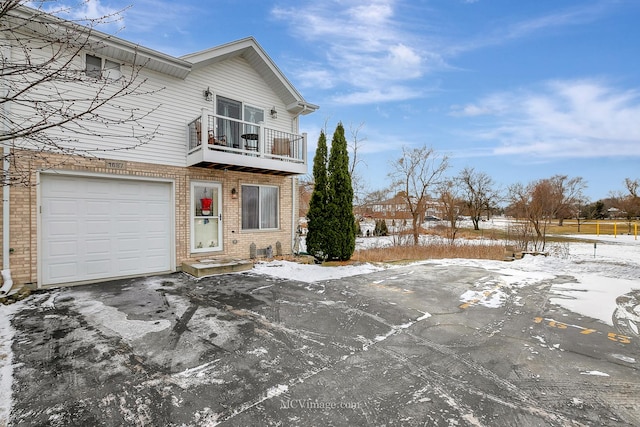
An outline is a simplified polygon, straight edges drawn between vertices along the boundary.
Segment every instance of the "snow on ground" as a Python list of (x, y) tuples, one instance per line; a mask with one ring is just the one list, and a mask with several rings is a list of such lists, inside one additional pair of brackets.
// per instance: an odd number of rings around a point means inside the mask
[(271, 276), (310, 283), (352, 276), (381, 270), (383, 267), (371, 265), (367, 263), (359, 265), (349, 265), (337, 267), (326, 267), (321, 265), (301, 264), (295, 262), (283, 261), (273, 261), (257, 263), (252, 271)]
[[(612, 326), (612, 315), (616, 308), (616, 299), (620, 296), (640, 288), (640, 241), (633, 235), (604, 236), (580, 235), (576, 239), (595, 241), (596, 245), (582, 241), (552, 244), (550, 248), (551, 257), (525, 255), (523, 259), (508, 263), (501, 261), (462, 259), (427, 260), (418, 262), (422, 264), (473, 266), (487, 269), (504, 275), (503, 282), (494, 287), (492, 283), (485, 283), (485, 289), (468, 291), (460, 297), (462, 302), (477, 301), (486, 307), (500, 307), (507, 298), (498, 288), (503, 286), (516, 287), (537, 283), (564, 274), (572, 277), (571, 282), (552, 286), (550, 301), (571, 311), (600, 320)], [(334, 267), (326, 267), (318, 265), (307, 265), (284, 261), (257, 263), (254, 271), (267, 275), (310, 283), (368, 273), (385, 268), (378, 265), (365, 264)], [(384, 246), (393, 244), (392, 237), (371, 237), (357, 240), (358, 247)]]
[[(461, 259), (430, 260), (419, 262), (424, 264), (479, 267), (502, 274), (500, 283), (489, 281), (469, 286), (483, 287), (480, 291), (476, 289), (460, 296), (461, 302), (473, 301), (491, 308), (501, 306), (507, 299), (500, 288), (507, 286), (517, 293), (517, 288), (534, 284), (562, 275), (568, 276), (566, 283), (552, 285), (550, 301), (573, 312), (598, 319), (611, 326), (617, 298), (640, 288), (640, 241), (631, 235), (605, 236), (590, 236), (582, 235), (577, 237), (598, 242), (594, 248), (594, 243), (575, 242), (558, 244), (551, 248), (551, 256), (526, 256), (522, 259), (508, 263), (501, 261)], [(273, 261), (256, 264), (254, 272), (276, 277), (311, 283), (373, 272), (387, 267), (369, 264), (329, 267), (282, 261)], [(13, 313), (20, 309), (22, 302), (9, 306), (0, 306), (0, 427), (7, 425), (11, 402), (11, 393), (13, 362), (11, 347), (14, 332), (10, 322)], [(631, 309), (619, 316), (626, 321), (632, 321), (631, 328), (637, 333), (637, 326), (640, 322), (640, 313), (636, 299), (630, 298), (628, 304)], [(391, 238), (364, 238), (357, 241), (358, 247), (393, 245)], [(106, 308), (97, 303), (88, 302), (84, 308), (88, 313), (98, 315)], [(483, 224), (484, 228), (505, 226), (497, 221)], [(604, 375), (597, 372), (584, 372), (585, 375)], [(272, 392), (276, 394), (286, 391), (277, 389)], [(44, 307), (48, 304), (49, 300), (41, 302)]]
[(13, 372), (13, 354), (11, 349), (14, 333), (10, 323), (10, 319), (12, 314), (17, 311), (17, 306), (0, 306), (0, 427), (8, 426), (8, 423), (12, 400), (11, 391), (13, 380), (12, 374)]

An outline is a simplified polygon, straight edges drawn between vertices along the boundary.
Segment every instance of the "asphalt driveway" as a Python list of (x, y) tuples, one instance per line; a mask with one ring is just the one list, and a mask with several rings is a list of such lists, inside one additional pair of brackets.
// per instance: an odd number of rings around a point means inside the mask
[(637, 343), (622, 339), (600, 322), (565, 311), (546, 302), (551, 282), (541, 282), (522, 289), (497, 309), (470, 302), (461, 305), (460, 297), (472, 284), (500, 282), (499, 273), (479, 268), (420, 265), (310, 284), (251, 273), (232, 274), (197, 280), (183, 274), (105, 283), (40, 293), (23, 302), (25, 308), (14, 316), (14, 376), (11, 426), (127, 426), (290, 425), (311, 426), (376, 425), (396, 426), (452, 425), (489, 426), (640, 425), (640, 409), (637, 405), (640, 377), (635, 362), (639, 348)]

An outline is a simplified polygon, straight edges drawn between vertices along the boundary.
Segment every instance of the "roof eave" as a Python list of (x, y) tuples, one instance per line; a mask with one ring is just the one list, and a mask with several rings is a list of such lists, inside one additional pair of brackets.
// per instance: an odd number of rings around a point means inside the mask
[[(74, 23), (39, 10), (24, 6), (20, 6), (11, 12), (15, 17), (29, 21), (38, 16), (39, 22), (46, 25), (57, 25), (63, 27), (70, 28), (88, 35), (88, 41), (99, 44), (94, 50), (95, 54), (100, 54), (141, 67), (182, 79), (186, 78), (191, 70), (191, 63), (143, 46), (125, 40), (89, 27)], [(37, 27), (32, 25), (31, 31)]]

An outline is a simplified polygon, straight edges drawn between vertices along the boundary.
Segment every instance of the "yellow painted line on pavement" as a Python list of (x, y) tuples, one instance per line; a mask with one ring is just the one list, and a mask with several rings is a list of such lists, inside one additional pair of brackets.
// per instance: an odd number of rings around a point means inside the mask
[[(538, 324), (543, 324), (550, 328), (561, 329), (565, 329), (572, 328), (580, 330), (580, 334), (584, 335), (588, 335), (594, 333), (601, 334), (605, 333), (597, 330), (580, 326), (557, 321), (553, 319), (549, 318), (536, 317), (533, 321)], [(614, 342), (623, 344), (627, 344), (631, 343), (631, 337), (626, 336), (618, 334), (614, 332), (606, 332), (607, 339)]]

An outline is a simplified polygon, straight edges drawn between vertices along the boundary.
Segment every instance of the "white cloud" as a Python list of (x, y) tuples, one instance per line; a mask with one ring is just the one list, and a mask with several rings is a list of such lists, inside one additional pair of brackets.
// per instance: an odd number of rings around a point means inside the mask
[(314, 85), (316, 81), (325, 82), (321, 87), (330, 88), (350, 87), (344, 91), (351, 93), (344, 97), (334, 97), (334, 101), (346, 104), (362, 104), (415, 98), (421, 92), (410, 87), (430, 69), (444, 66), (444, 61), (438, 53), (423, 51), (416, 37), (402, 29), (404, 25), (397, 13), (398, 2), (394, 0), (373, 0), (366, 2), (352, 0), (313, 2), (289, 8), (274, 8), (271, 14), (280, 20), (297, 24), (290, 29), (314, 45), (316, 51), (321, 52), (324, 69), (316, 73), (304, 71), (296, 77), (302, 87)]
[(300, 81), (300, 88), (312, 88), (329, 89), (335, 86), (335, 79), (333, 75), (329, 70), (323, 69), (321, 69), (319, 65), (315, 67), (301, 67), (297, 74)]
[(122, 13), (125, 8), (114, 7), (103, 5), (100, 0), (87, 0), (85, 1), (79, 1), (70, 3), (65, 1), (55, 2), (51, 4), (36, 2), (27, 2), (26, 5), (30, 7), (36, 8), (40, 7), (47, 12), (69, 20), (77, 21), (83, 24), (91, 24), (100, 29), (107, 30), (112, 30), (118, 26), (122, 25)]
[(620, 90), (596, 80), (557, 80), (548, 82), (535, 90), (521, 90), (510, 93), (495, 94), (474, 104), (452, 108), (453, 115), (470, 117), (476, 120), (484, 120), (481, 131), (474, 133), (477, 139), (496, 141), (501, 144), (493, 151), (497, 154), (517, 154), (551, 158), (566, 157), (578, 158), (612, 156), (639, 156), (640, 130), (640, 92), (631, 90)]
[(405, 100), (418, 98), (424, 95), (423, 93), (401, 85), (399, 86), (392, 86), (384, 88), (377, 87), (366, 90), (338, 94), (333, 98), (333, 102), (337, 104), (350, 105), (355, 105)]

